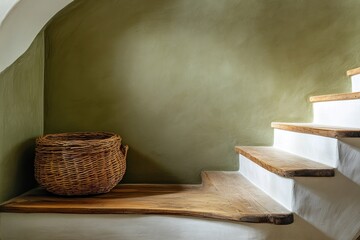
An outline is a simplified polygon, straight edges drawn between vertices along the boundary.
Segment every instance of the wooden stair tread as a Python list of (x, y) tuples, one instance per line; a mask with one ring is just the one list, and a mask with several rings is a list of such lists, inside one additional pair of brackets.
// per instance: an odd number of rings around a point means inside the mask
[(352, 92), (350, 93), (331, 94), (326, 95), (314, 96), (313, 96), (309, 99), (311, 103), (319, 102), (332, 101), (336, 101), (351, 100), (360, 99), (360, 92)]
[(293, 214), (277, 203), (247, 180), (238, 172), (202, 172), (203, 185), (172, 185), (150, 184), (120, 184), (107, 194), (85, 197), (61, 197), (53, 195), (40, 188), (35, 189), (0, 205), (0, 212), (27, 213), (48, 213), (101, 214), (164, 214), (179, 215), (210, 218), (243, 222), (267, 223), (280, 224), (289, 224), (293, 222)]
[(281, 176), (286, 177), (298, 177), (302, 176), (323, 177), (329, 177), (334, 176), (334, 169), (326, 165), (312, 161), (308, 159), (283, 151), (273, 147), (244, 146), (235, 147), (236, 152), (244, 156), (269, 171)]
[(291, 123), (273, 122), (271, 125), (273, 128), (278, 129), (289, 131), (297, 132), (301, 133), (317, 135), (327, 137), (335, 138), (354, 137), (360, 137), (360, 129), (358, 128), (349, 128), (345, 127), (333, 126), (322, 125), (310, 123)]
[(355, 75), (360, 74), (360, 67), (352, 69), (351, 69), (347, 71), (347, 76), (351, 76)]

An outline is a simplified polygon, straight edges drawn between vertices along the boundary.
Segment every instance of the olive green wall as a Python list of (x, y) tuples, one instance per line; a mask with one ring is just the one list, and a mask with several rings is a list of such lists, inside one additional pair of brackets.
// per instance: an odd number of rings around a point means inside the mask
[(39, 34), (30, 47), (18, 60), (0, 74), (0, 202), (4, 201), (21, 193), (34, 186), (35, 183), (33, 171), (34, 151), (34, 138), (43, 133), (43, 99), (44, 67), (44, 35), (43, 32)]
[(346, 79), (345, 70), (359, 65), (360, 33), (360, 2), (355, 0), (220, 0), (171, 0), (81, 0), (75, 2), (58, 15), (46, 30), (45, 131), (49, 133), (68, 131), (91, 131), (96, 130), (113, 131), (119, 133), (131, 148), (125, 182), (199, 182), (199, 172), (204, 169), (234, 170), (238, 169), (238, 159), (233, 150), (235, 145), (271, 145), (273, 133), (270, 127), (271, 121), (311, 121), (311, 107), (307, 100), (310, 95), (350, 90), (350, 81)]

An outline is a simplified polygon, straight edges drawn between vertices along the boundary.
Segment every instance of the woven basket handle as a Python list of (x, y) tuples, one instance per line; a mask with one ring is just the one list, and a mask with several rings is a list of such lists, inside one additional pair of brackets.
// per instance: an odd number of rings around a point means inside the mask
[(129, 147), (130, 146), (126, 145), (121, 144), (120, 147), (120, 151), (124, 154), (125, 160), (127, 156), (127, 154)]

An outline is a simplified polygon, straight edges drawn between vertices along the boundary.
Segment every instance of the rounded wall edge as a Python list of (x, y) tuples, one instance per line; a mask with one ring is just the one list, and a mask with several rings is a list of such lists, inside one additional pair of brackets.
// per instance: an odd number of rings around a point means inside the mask
[(2, 0), (0, 3), (0, 27), (3, 21), (7, 16), (10, 11), (20, 0)]
[(59, 0), (55, 1), (41, 0), (33, 0), (31, 1), (21, 0), (13, 4), (11, 8), (3, 11), (5, 15), (3, 21), (0, 20), (0, 53), (1, 51), (0, 60), (0, 73), (4, 71), (9, 66), (19, 58), (28, 48), (37, 35), (46, 24), (53, 16), (67, 5), (74, 0)]

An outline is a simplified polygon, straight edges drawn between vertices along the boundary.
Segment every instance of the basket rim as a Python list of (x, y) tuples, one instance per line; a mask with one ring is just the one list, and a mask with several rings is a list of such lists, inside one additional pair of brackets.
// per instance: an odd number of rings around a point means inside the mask
[[(121, 142), (122, 138), (118, 134), (111, 132), (95, 131), (93, 132), (70, 132), (56, 133), (46, 134), (37, 138), (38, 143), (39, 142), (51, 142), (72, 143), (83, 143), (98, 142), (96, 143), (102, 142), (106, 142), (110, 140), (120, 140)], [(99, 135), (108, 136), (104, 138), (86, 139), (57, 139), (57, 137), (76, 136), (93, 136), (95, 135)]]

